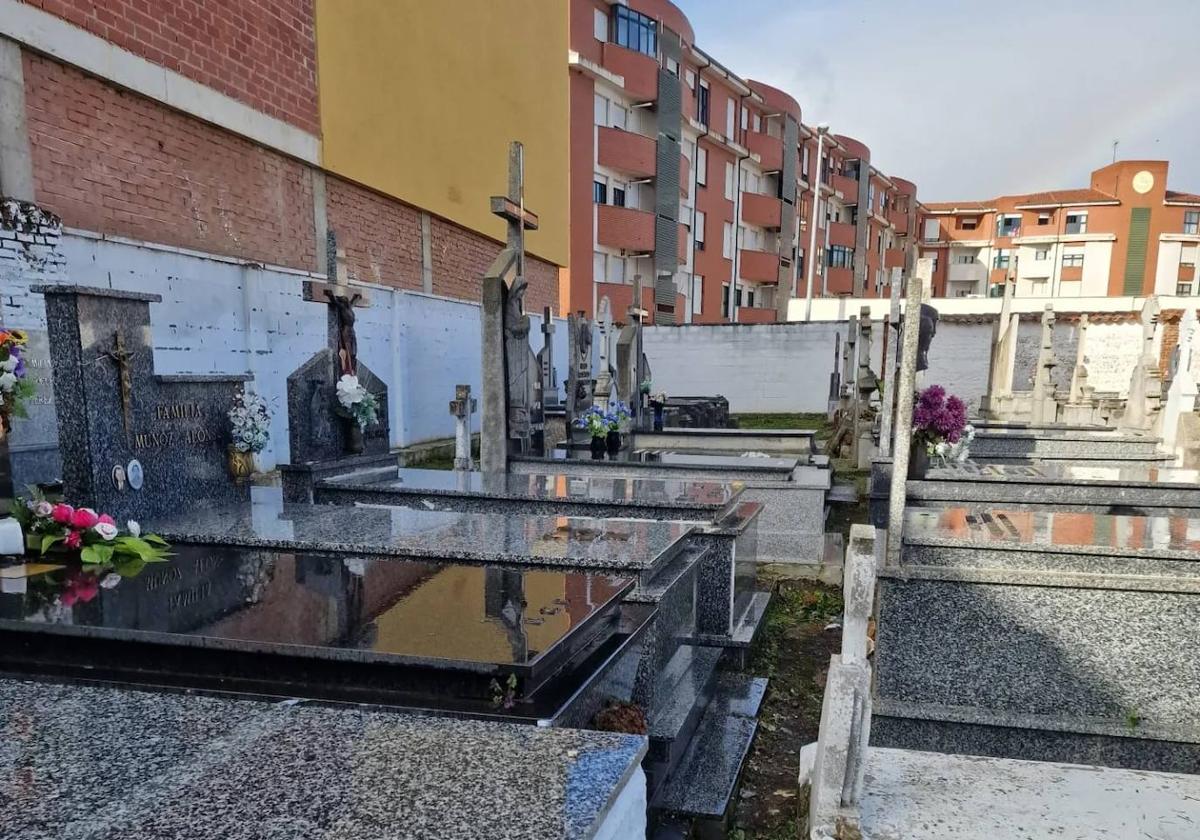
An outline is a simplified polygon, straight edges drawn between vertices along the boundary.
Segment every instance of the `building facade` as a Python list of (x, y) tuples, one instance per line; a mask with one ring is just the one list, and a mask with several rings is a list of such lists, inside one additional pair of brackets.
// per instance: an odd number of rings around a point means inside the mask
[(799, 103), (782, 90), (737, 75), (698, 46), (691, 26), (681, 11), (667, 0), (570, 0), (570, 273), (564, 288), (563, 310), (595, 313), (606, 296), (619, 322), (631, 303), (635, 277), (643, 288), (641, 306), (658, 323), (772, 322), (786, 320), (788, 298), (804, 295), (811, 276), (814, 296), (888, 295), (892, 268), (902, 267), (917, 220), (916, 187), (909, 181), (888, 177), (871, 165), (869, 149), (859, 141), (805, 125)]
[(1163, 295), (1193, 296), (1200, 292), (1197, 258), (1200, 245), (1200, 196), (1168, 189), (1168, 162), (1131, 160), (1116, 162), (1093, 172), (1087, 188), (998, 197), (992, 200), (927, 203), (922, 209), (919, 251), (935, 260), (934, 281), (935, 295), (951, 297), (1002, 295), (1005, 282), (1015, 282), (1014, 294), (1023, 297), (1089, 297)]
[[(567, 11), (532, 0), (498, 6), (488, 0), (463, 0), (451, 15), (431, 4), (414, 4), (401, 16), (389, 0), (251, 0), (219, 6), (191, 0), (93, 2), (89, 0), (0, 0), (0, 196), (30, 201), (60, 216), (67, 229), (103, 239), (128, 239), (131, 245), (181, 249), (300, 273), (328, 274), (327, 233), (333, 232), (351, 279), (478, 301), (481, 275), (503, 245), (504, 223), (489, 213), (488, 196), (505, 192), (508, 142), (520, 138), (527, 147), (526, 199), (544, 222), (528, 238), (529, 308), (558, 307), (561, 275), (567, 263), (567, 83), (561, 72), (567, 37)], [(427, 95), (401, 97), (415, 88)], [(444, 107), (451, 92), (457, 107)]]

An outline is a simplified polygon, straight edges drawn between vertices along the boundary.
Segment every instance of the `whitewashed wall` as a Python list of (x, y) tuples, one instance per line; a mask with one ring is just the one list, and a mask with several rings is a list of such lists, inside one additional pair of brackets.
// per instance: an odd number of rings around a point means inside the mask
[[(272, 432), (272, 446), (263, 456), (268, 465), (288, 461), (286, 377), (327, 344), (327, 306), (301, 299), (302, 281), (325, 277), (277, 267), (266, 267), (195, 252), (68, 232), (60, 245), (66, 260), (65, 277), (41, 279), (160, 294), (163, 302), (150, 305), (156, 369), (160, 373), (253, 373), (254, 387), (276, 410)], [(360, 360), (389, 385), (392, 445), (403, 446), (453, 436), (455, 426), (447, 408), (457, 383), (469, 383), (477, 396), (481, 391), (481, 320), (479, 304), (370, 285), (371, 307), (356, 310)], [(42, 297), (14, 287), (6, 290), (6, 324), (34, 329), (45, 329)], [(561, 384), (565, 379), (567, 348), (566, 321), (555, 319), (555, 364)], [(531, 344), (538, 350), (542, 343), (540, 315), (532, 315)]]

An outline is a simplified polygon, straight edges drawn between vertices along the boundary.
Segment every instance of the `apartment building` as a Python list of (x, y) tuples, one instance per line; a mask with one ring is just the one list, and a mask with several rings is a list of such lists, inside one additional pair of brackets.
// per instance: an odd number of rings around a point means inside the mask
[(1015, 282), (1014, 295), (1029, 297), (1086, 297), (1160, 295), (1197, 295), (1200, 291), (1197, 258), (1200, 247), (1200, 195), (1168, 189), (1168, 161), (1124, 160), (1093, 171), (1088, 188), (1059, 190), (976, 201), (926, 203), (922, 209), (920, 252), (935, 260), (934, 283), (935, 295), (954, 297), (1002, 294), (1005, 282)]
[(640, 276), (643, 290), (641, 305), (659, 323), (769, 322), (786, 319), (787, 299), (804, 295), (811, 278), (815, 296), (889, 294), (890, 268), (902, 266), (917, 217), (916, 187), (910, 181), (888, 177), (871, 165), (869, 149), (859, 141), (805, 125), (799, 102), (780, 89), (741, 77), (698, 46), (690, 23), (678, 8), (666, 0), (570, 0), (570, 272), (562, 293), (563, 309), (596, 313), (601, 298), (608, 297), (618, 321), (632, 302), (633, 280)]

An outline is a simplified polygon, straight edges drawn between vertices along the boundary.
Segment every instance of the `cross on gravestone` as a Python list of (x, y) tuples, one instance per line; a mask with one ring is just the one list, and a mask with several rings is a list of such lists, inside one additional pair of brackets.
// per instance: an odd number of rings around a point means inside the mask
[(123, 331), (117, 328), (114, 333), (112, 349), (97, 356), (97, 362), (107, 359), (112, 361), (117, 369), (123, 428), (127, 443), (131, 432), (132, 415), (133, 388), (130, 367), (134, 354), (126, 349)]
[(595, 380), (594, 397), (594, 404), (602, 410), (607, 410), (611, 398), (613, 386), (613, 374), (609, 360), (611, 341), (612, 322), (611, 305), (609, 298), (605, 295), (601, 300), (598, 309), (599, 333), (599, 371)]
[(543, 322), (541, 328), (543, 336), (543, 346), (538, 355), (539, 369), (541, 380), (541, 399), (543, 411), (548, 408), (560, 408), (562, 403), (559, 393), (557, 374), (554, 363), (553, 336), (556, 330), (551, 308), (547, 305), (543, 311)]
[(455, 391), (455, 399), (449, 402), (449, 411), (456, 419), (454, 470), (471, 470), (473, 466), (471, 454), (470, 416), (477, 410), (477, 400), (470, 395), (470, 384), (458, 384)]
[(566, 423), (568, 433), (573, 441), (579, 442), (584, 433), (574, 427), (574, 420), (593, 404), (594, 384), (592, 377), (592, 322), (581, 313), (568, 315), (568, 353), (569, 357), (566, 408)]
[(329, 282), (307, 281), (302, 285), (303, 300), (325, 302), (329, 307), (327, 328), (330, 347), (336, 355), (339, 376), (343, 374), (357, 375), (357, 345), (355, 308), (367, 308), (371, 303), (364, 289), (350, 286), (346, 251), (337, 247), (335, 231), (330, 230), (327, 235), (327, 247), (331, 256), (331, 278)]
[(1150, 430), (1155, 427), (1162, 404), (1162, 379), (1154, 348), (1154, 344), (1160, 312), (1159, 304), (1155, 296), (1149, 296), (1145, 302), (1141, 313), (1142, 345), (1140, 357), (1132, 372), (1126, 408), (1121, 421), (1121, 428), (1135, 430)]
[(525, 273), (524, 231), (538, 229), (538, 217), (524, 207), (524, 159), (522, 143), (515, 141), (510, 144), (508, 164), (508, 189), (506, 195), (491, 197), (491, 212), (505, 220), (507, 227), (506, 246), (488, 268), (483, 279), (482, 310), (483, 325), (482, 334), (483, 408), (481, 448), (481, 460), (484, 471), (506, 471), (509, 454), (527, 453), (532, 449), (535, 429), (542, 421), (533, 413), (542, 407), (536, 403), (534, 368), (536, 363), (528, 342), (530, 322), (523, 306), (528, 284)]
[(1031, 421), (1036, 424), (1056, 422), (1057, 417), (1056, 389), (1053, 380), (1053, 370), (1057, 365), (1053, 344), (1053, 331), (1056, 320), (1052, 304), (1046, 304), (1041, 321), (1041, 343), (1034, 378), (1032, 397)]

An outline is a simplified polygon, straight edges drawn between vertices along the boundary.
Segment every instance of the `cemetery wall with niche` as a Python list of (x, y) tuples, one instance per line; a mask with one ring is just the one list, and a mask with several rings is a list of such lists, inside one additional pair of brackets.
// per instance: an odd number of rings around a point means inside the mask
[[(289, 461), (285, 379), (327, 343), (327, 306), (301, 299), (302, 280), (324, 276), (164, 246), (155, 246), (71, 231), (62, 234), (56, 248), (34, 242), (54, 257), (34, 270), (7, 257), (0, 244), (0, 282), (3, 286), (4, 325), (30, 329), (35, 340), (45, 335), (45, 311), (42, 297), (27, 290), (34, 284), (66, 282), (162, 295), (162, 301), (151, 306), (155, 366), (158, 373), (253, 373), (256, 390), (275, 408), (271, 447), (262, 455), (266, 467)], [(479, 304), (370, 285), (371, 306), (356, 311), (360, 359), (388, 385), (393, 447), (454, 437), (454, 421), (446, 409), (457, 383), (471, 383), (474, 393), (481, 393), (481, 321)], [(51, 393), (45, 395), (48, 417), (40, 417), (36, 428), (13, 429), (12, 447), (33, 443), (49, 452), (58, 448)], [(555, 357), (560, 383), (566, 378), (567, 336), (565, 319), (555, 319)], [(542, 342), (540, 313), (532, 313), (531, 345), (539, 350)]]
[[(808, 323), (646, 327), (645, 350), (654, 368), (654, 387), (676, 395), (722, 394), (729, 400), (731, 411), (751, 413), (794, 412), (820, 412), (825, 410), (837, 336), (844, 342), (847, 331), (845, 323), (815, 322)], [(987, 383), (992, 323), (940, 322), (930, 352), (930, 368), (924, 375), (924, 382), (942, 384), (977, 409)], [(1137, 357), (1141, 327), (1136, 323), (1092, 323), (1088, 331), (1089, 382), (1098, 390), (1126, 394)], [(1013, 384), (1018, 391), (1030, 389), (1040, 343), (1041, 326), (1037, 320), (1020, 321)], [(1053, 378), (1060, 389), (1069, 391), (1071, 372), (1075, 362), (1078, 329), (1075, 324), (1061, 321), (1055, 325), (1054, 346), (1059, 363)], [(872, 366), (878, 373), (882, 348), (882, 323), (875, 319), (872, 343)]]

